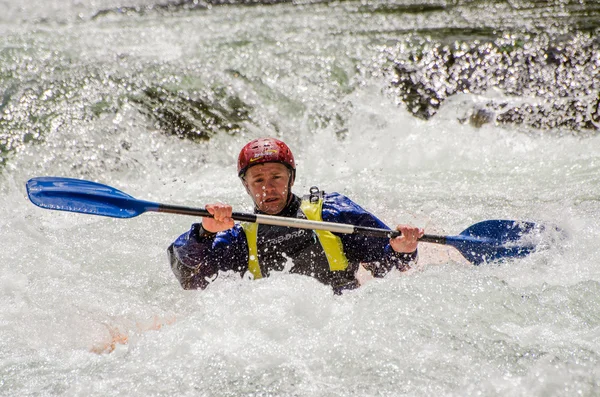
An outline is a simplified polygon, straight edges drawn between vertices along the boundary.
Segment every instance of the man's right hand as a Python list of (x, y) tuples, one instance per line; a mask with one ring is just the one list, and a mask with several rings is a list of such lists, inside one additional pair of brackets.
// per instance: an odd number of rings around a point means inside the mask
[(214, 233), (227, 230), (234, 226), (234, 220), (230, 217), (232, 217), (232, 207), (227, 204), (216, 203), (214, 204), (209, 204), (205, 206), (206, 210), (214, 217), (212, 218), (205, 217), (202, 221), (202, 225), (203, 229), (209, 232)]

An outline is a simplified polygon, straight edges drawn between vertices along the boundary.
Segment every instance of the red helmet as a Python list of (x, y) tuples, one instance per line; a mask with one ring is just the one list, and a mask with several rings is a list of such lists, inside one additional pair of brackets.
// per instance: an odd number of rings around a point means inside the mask
[(274, 138), (259, 138), (247, 143), (242, 149), (238, 158), (238, 176), (243, 177), (249, 167), (257, 164), (261, 164), (271, 162), (279, 162), (291, 169), (293, 179), (295, 172), (295, 163), (293, 155), (288, 146), (283, 142)]

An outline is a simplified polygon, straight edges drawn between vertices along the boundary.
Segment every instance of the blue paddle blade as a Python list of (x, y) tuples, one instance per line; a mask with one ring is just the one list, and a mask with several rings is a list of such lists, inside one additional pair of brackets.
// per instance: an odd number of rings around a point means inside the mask
[(503, 258), (516, 258), (525, 256), (535, 250), (537, 243), (534, 241), (535, 233), (541, 231), (542, 227), (530, 222), (506, 220), (488, 220), (473, 225), (465, 230), (459, 236), (447, 236), (446, 243), (453, 246), (460, 251), (463, 256), (472, 263), (476, 265), (486, 262), (491, 262)]
[(138, 200), (127, 194), (111, 187), (94, 182), (76, 179), (56, 177), (37, 177), (29, 180), (26, 185), (29, 198), (34, 204), (42, 208), (105, 216), (117, 218), (131, 218), (148, 211), (158, 211), (159, 204), (146, 201)]

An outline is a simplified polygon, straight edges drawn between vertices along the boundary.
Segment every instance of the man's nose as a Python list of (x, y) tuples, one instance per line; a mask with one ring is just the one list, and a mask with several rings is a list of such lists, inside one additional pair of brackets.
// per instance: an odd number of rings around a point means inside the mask
[(270, 180), (266, 180), (264, 184), (266, 190), (267, 189), (271, 189), (275, 187), (275, 182), (276, 181), (268, 179)]

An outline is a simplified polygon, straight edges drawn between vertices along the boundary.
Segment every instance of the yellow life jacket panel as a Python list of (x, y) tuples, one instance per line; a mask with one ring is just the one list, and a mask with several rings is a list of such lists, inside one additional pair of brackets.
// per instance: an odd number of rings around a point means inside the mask
[[(330, 271), (342, 271), (347, 269), (349, 264), (343, 249), (343, 245), (340, 237), (336, 236), (331, 232), (322, 230), (314, 230), (322, 247), (328, 262)], [(248, 247), (248, 269), (255, 279), (263, 278), (258, 259), (257, 239), (258, 229), (258, 224), (243, 222), (241, 224), (246, 236)], [(315, 188), (311, 188), (311, 195), (307, 198), (303, 198), (300, 208), (305, 215), (309, 220), (322, 221), (322, 212), (323, 200), (322, 193)]]
[[(344, 271), (348, 266), (348, 260), (343, 250), (343, 246), (340, 237), (334, 235), (332, 232), (323, 230), (315, 230), (321, 245), (327, 258), (329, 266), (331, 271)], [(302, 200), (301, 208), (303, 212), (309, 220), (322, 221), (322, 212), (323, 198), (319, 197), (317, 201), (313, 203), (313, 200), (307, 199)]]
[(241, 225), (245, 233), (249, 250), (248, 255), (248, 269), (254, 277), (254, 279), (258, 279), (262, 278), (262, 274), (260, 268), (258, 260), (257, 239), (258, 223), (254, 223), (242, 222)]

